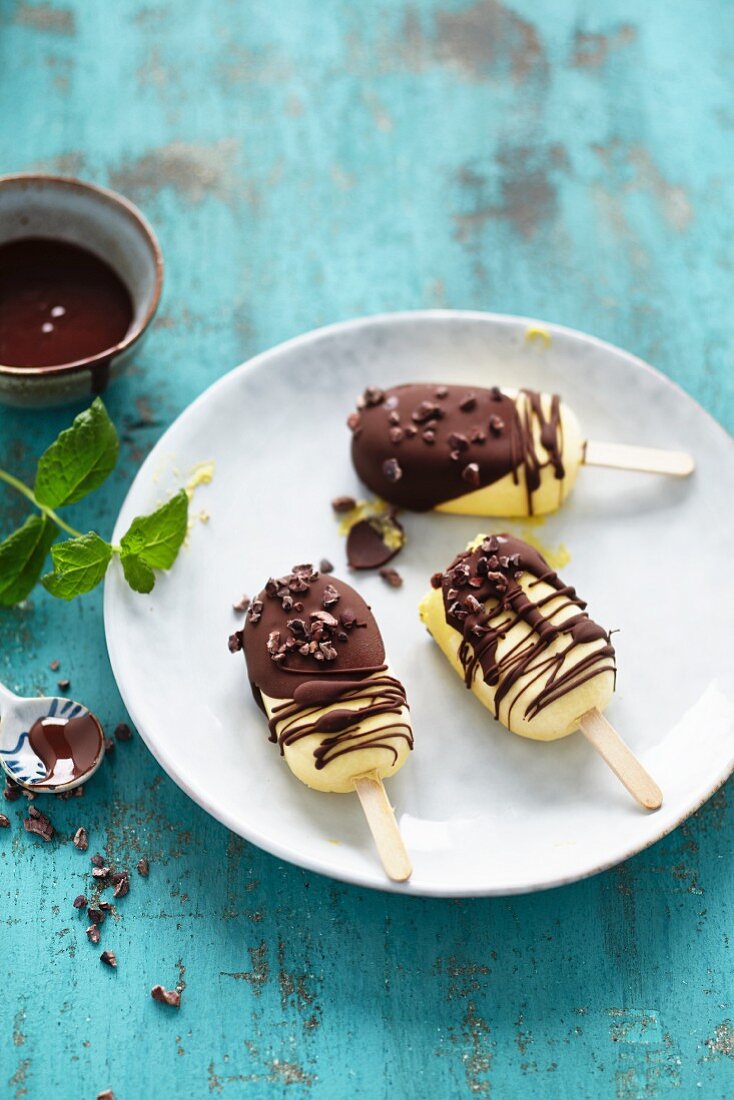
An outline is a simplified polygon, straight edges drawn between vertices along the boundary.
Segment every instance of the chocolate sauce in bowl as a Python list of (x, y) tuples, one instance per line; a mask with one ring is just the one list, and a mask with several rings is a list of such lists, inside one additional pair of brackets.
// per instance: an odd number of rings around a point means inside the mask
[(0, 364), (16, 367), (37, 368), (60, 365), (94, 357), (120, 343), (128, 332), (133, 316), (133, 305), (130, 292), (111, 266), (87, 249), (58, 240), (26, 236), (0, 245)]
[(29, 732), (29, 743), (32, 750), (42, 761), (46, 769), (46, 776), (37, 786), (50, 783), (57, 784), (67, 783), (84, 775), (93, 768), (103, 749), (103, 734), (99, 723), (91, 713), (69, 719), (57, 716), (48, 716), (36, 720)]

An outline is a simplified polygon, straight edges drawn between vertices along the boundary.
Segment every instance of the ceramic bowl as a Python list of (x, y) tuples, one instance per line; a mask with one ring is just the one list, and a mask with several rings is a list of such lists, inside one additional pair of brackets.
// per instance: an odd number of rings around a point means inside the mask
[(120, 375), (139, 345), (157, 309), (162, 289), (163, 263), (160, 248), (151, 226), (135, 206), (115, 192), (75, 179), (41, 175), (22, 174), (0, 177), (0, 244), (23, 237), (53, 238), (81, 246), (98, 255), (114, 269), (128, 288), (133, 302), (133, 320), (123, 340), (93, 357), (62, 364), (37, 368), (16, 367), (0, 364), (0, 402), (19, 407), (46, 407), (84, 399), (103, 392), (109, 383)]

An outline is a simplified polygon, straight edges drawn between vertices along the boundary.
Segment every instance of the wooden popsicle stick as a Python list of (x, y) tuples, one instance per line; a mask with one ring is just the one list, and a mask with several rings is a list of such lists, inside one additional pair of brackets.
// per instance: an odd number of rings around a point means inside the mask
[(661, 790), (614, 728), (597, 708), (592, 708), (579, 718), (579, 726), (585, 736), (640, 805), (647, 810), (657, 810), (662, 805), (663, 797)]
[(375, 772), (355, 779), (354, 784), (371, 831), (386, 874), (392, 881), (405, 882), (412, 873), (412, 865), (381, 779)]
[(684, 452), (594, 441), (588, 441), (585, 446), (583, 462), (587, 465), (638, 471), (680, 477), (687, 477), (693, 472), (695, 465), (692, 456)]

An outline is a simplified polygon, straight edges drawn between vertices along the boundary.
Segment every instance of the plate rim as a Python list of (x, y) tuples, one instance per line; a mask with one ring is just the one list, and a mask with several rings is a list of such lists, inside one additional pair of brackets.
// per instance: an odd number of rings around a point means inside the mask
[[(627, 845), (621, 853), (583, 867), (577, 872), (523, 885), (467, 886), (413, 886), (413, 882), (395, 883), (345, 868), (334, 869), (326, 860), (296, 852), (288, 845), (255, 830), (247, 831), (209, 797), (178, 772), (174, 755), (168, 754), (147, 734), (136, 713), (136, 708), (124, 683), (123, 662), (116, 643), (117, 632), (112, 629), (112, 588), (121, 582), (108, 572), (104, 583), (103, 614), (106, 645), (113, 675), (124, 704), (142, 740), (157, 762), (182, 791), (206, 812), (232, 832), (270, 854), (295, 866), (358, 887), (416, 897), (454, 898), (508, 897), (541, 892), (578, 882), (615, 867), (657, 843), (697, 812), (724, 784), (734, 771), (734, 751), (727, 765), (718, 771), (712, 786), (696, 790), (679, 817), (642, 843)], [(128, 489), (115, 521), (112, 539), (119, 542), (121, 517), (150, 464), (176, 426), (214, 393), (232, 383), (234, 379), (258, 369), (268, 358), (307, 346), (329, 336), (373, 326), (432, 321), (477, 321), (511, 329), (531, 326), (542, 327), (551, 335), (563, 336), (619, 357), (663, 383), (692, 405), (732, 444), (734, 439), (725, 427), (679, 384), (641, 358), (614, 344), (574, 328), (528, 316), (459, 309), (418, 309), (371, 314), (337, 322), (309, 330), (272, 346), (235, 366), (214, 381), (182, 409), (157, 440), (141, 465)]]

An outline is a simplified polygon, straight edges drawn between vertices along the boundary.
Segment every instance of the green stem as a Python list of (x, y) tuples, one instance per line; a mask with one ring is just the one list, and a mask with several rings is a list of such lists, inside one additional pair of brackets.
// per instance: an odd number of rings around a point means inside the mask
[(6, 471), (0, 468), (0, 480), (5, 482), (24, 496), (44, 515), (62, 530), (74, 537), (81, 537), (82, 533), (72, 527), (68, 524), (51, 509), (39, 502), (30, 488), (21, 481)]

